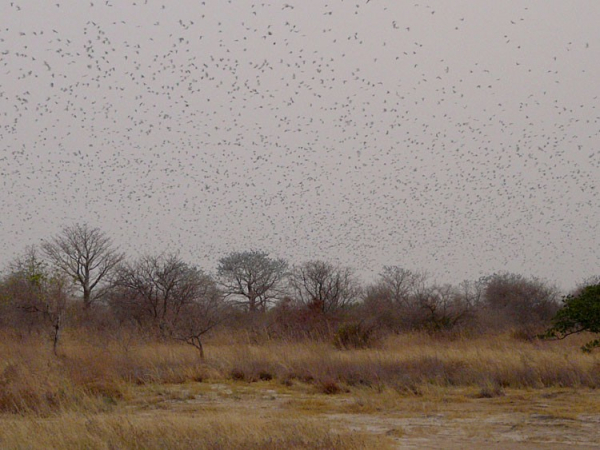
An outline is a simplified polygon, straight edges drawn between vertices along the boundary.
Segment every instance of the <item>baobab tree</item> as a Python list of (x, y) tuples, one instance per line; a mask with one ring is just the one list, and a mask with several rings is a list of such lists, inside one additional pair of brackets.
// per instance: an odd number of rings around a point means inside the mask
[(120, 262), (124, 259), (124, 255), (113, 246), (112, 241), (106, 234), (99, 229), (90, 227), (86, 224), (77, 224), (64, 227), (60, 233), (42, 244), (43, 251), (53, 265), (60, 271), (72, 279), (81, 290), (83, 295), (83, 304), (86, 309), (90, 307), (92, 303), (102, 297), (104, 293), (101, 289), (101, 283), (107, 279)]

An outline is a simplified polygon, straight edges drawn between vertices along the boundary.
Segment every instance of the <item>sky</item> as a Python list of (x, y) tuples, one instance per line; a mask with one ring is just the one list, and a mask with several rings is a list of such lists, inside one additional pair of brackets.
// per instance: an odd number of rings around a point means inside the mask
[(588, 276), (600, 274), (600, 101), (600, 3), (596, 0), (545, 0), (361, 1), (131, 0), (1, 1), (0, 11), (0, 267), (31, 246), (56, 234), (64, 226), (82, 222), (101, 229), (130, 257), (172, 250), (210, 272), (227, 253), (257, 248), (296, 263), (316, 258), (355, 268), (363, 281), (373, 280), (385, 264), (426, 271), (437, 281), (454, 283), (504, 271), (540, 277), (566, 290)]

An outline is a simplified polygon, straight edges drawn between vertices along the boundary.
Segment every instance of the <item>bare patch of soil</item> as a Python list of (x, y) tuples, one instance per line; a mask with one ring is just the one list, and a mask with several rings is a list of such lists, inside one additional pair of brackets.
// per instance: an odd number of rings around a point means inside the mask
[(167, 408), (185, 411), (220, 410), (233, 408), (266, 418), (284, 414), (299, 414), (306, 418), (328, 423), (334, 430), (359, 432), (386, 436), (398, 449), (447, 449), (484, 448), (488, 450), (503, 449), (600, 449), (600, 393), (590, 390), (551, 390), (511, 391), (498, 398), (479, 398), (471, 392), (460, 390), (435, 391), (419, 396), (402, 395), (392, 392), (353, 391), (336, 395), (327, 395), (314, 391), (314, 387), (298, 385), (290, 388), (269, 382), (247, 384), (201, 384), (184, 389), (179, 398), (165, 398)]

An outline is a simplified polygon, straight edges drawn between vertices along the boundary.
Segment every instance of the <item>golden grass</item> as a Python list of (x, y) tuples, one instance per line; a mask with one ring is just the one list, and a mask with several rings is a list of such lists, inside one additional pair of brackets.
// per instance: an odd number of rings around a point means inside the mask
[[(201, 360), (194, 348), (174, 343), (169, 344), (134, 340), (124, 345), (117, 339), (103, 339), (72, 333), (66, 335), (58, 358), (40, 337), (17, 340), (6, 335), (0, 342), (0, 448), (307, 448), (386, 448), (386, 437), (333, 431), (313, 417), (334, 412), (346, 414), (431, 413), (445, 409), (440, 405), (479, 405), (480, 400), (500, 411), (531, 413), (566, 419), (582, 414), (600, 413), (596, 396), (591, 404), (579, 390), (600, 387), (600, 354), (584, 354), (578, 349), (587, 336), (559, 342), (519, 341), (507, 335), (440, 340), (421, 333), (391, 337), (374, 349), (340, 351), (327, 343), (270, 341), (260, 345), (215, 339), (206, 343), (206, 359)], [(269, 415), (235, 412), (235, 401), (252, 399), (252, 394), (277, 400), (277, 411)]]
[(339, 351), (323, 343), (288, 343), (274, 342), (261, 345), (209, 346), (207, 364), (225, 377), (252, 382), (261, 379), (274, 379), (284, 382), (298, 380), (313, 383), (324, 390), (337, 391), (332, 386), (336, 383), (347, 386), (391, 387), (400, 391), (417, 394), (424, 384), (447, 386), (479, 386), (492, 393), (502, 388), (581, 387), (598, 387), (600, 383), (600, 358), (595, 354), (583, 354), (578, 348), (579, 342), (529, 342), (514, 340), (508, 335), (475, 339), (463, 339), (451, 341), (439, 341), (424, 335), (406, 335), (390, 339), (378, 349)]
[(182, 345), (140, 341), (125, 348), (116, 341), (103, 342), (99, 340), (88, 342), (76, 335), (68, 336), (59, 357), (54, 356), (46, 344), (35, 338), (19, 342), (5, 338), (0, 345), (0, 412), (49, 414), (53, 411), (67, 409), (104, 411), (115, 402), (128, 397), (133, 385), (172, 384), (206, 380), (218, 381), (229, 380), (251, 382), (275, 380), (283, 385), (308, 382), (318, 392), (333, 394), (345, 392), (352, 387), (366, 387), (377, 390), (391, 389), (404, 394), (420, 395), (427, 386), (476, 386), (481, 397), (499, 397), (506, 388), (581, 387), (596, 388), (600, 386), (600, 358), (597, 353), (585, 354), (578, 350), (580, 343), (577, 339), (558, 342), (529, 342), (516, 340), (507, 335), (474, 339), (438, 340), (426, 335), (414, 334), (390, 338), (377, 349), (341, 351), (326, 343), (312, 342), (293, 343), (272, 341), (259, 345), (241, 344), (206, 344), (206, 360), (201, 360), (193, 348)]
[(275, 419), (268, 420), (234, 413), (213, 413), (209, 415), (197, 416), (174, 414), (163, 411), (146, 415), (96, 415), (92, 417), (70, 414), (62, 415), (54, 419), (3, 420), (0, 435), (0, 447), (8, 449), (26, 448), (34, 450), (83, 448), (90, 449), (270, 449), (339, 449), (390, 448), (385, 439), (360, 433), (342, 433), (333, 431), (326, 426), (313, 420), (301, 420), (297, 418)]

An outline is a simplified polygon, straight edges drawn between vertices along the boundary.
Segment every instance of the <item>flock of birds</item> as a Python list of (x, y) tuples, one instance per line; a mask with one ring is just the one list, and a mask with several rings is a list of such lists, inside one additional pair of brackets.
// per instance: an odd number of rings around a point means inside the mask
[(226, 252), (256, 248), (297, 262), (316, 257), (352, 266), (367, 277), (377, 273), (384, 264), (425, 269), (443, 281), (458, 281), (501, 270), (537, 275), (568, 285), (600, 271), (600, 172), (598, 91), (594, 89), (600, 64), (599, 12), (591, 7), (578, 10), (559, 0), (528, 7), (490, 1), (463, 2), (459, 8), (449, 4), (335, 0), (330, 2), (178, 1), (54, 1), (41, 6), (15, 1), (0, 5), (0, 167), (0, 264), (69, 223), (86, 222), (104, 229), (128, 253), (177, 250), (189, 260), (211, 270)]

